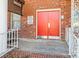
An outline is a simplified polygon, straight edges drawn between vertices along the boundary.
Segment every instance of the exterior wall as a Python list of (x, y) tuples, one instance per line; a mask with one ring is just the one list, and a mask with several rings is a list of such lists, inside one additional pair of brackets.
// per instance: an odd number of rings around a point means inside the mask
[[(20, 31), (20, 37), (23, 38), (35, 38), (36, 32), (36, 10), (43, 9), (50, 9), (57, 8), (61, 8), (61, 14), (64, 15), (64, 19), (63, 19), (61, 24), (62, 30), (61, 29), (62, 33), (61, 33), (63, 41), (65, 38), (65, 28), (70, 26), (70, 24), (71, 18), (70, 20), (71, 16), (71, 0), (49, 0), (51, 1), (47, 0), (25, 0), (25, 4), (23, 8), (23, 14), (21, 22), (22, 23), (21, 26), (22, 27)], [(31, 16), (32, 14), (34, 17), (34, 24), (32, 25), (28, 25), (27, 22), (27, 16)]]
[(8, 11), (8, 17), (7, 22), (8, 20), (7, 25), (8, 28), (7, 29), (8, 31), (10, 29), (11, 21), (11, 12)]
[[(21, 7), (18, 6), (14, 4), (14, 0), (8, 0), (8, 11), (18, 14), (22, 15), (22, 6)], [(23, 5), (24, 2), (22, 2), (18, 1), (18, 3), (21, 3), (19, 4)], [(23, 1), (24, 1), (25, 0), (23, 0)], [(17, 0), (16, 0), (16, 1), (17, 1)]]
[(8, 8), (7, 3), (8, 3), (7, 0), (0, 0), (0, 56), (2, 56), (7, 50), (7, 32), (6, 34), (7, 30), (7, 6)]
[(12, 28), (10, 28), (11, 26), (10, 27), (11, 24), (11, 13), (15, 13), (21, 15), (22, 15), (22, 9), (24, 2), (24, 0), (15, 0), (22, 5), (21, 6), (21, 7), (18, 6), (14, 4), (14, 0), (8, 0), (8, 21), (7, 19), (8, 25), (7, 23), (8, 27), (8, 30)]

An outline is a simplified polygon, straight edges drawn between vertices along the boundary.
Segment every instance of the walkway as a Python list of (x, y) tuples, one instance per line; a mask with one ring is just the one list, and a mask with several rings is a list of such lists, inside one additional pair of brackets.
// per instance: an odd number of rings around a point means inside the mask
[(54, 55), (68, 55), (69, 51), (68, 52), (68, 47), (65, 41), (59, 40), (44, 40), (40, 39), (42, 40), (31, 40), (21, 41), (20, 39), (19, 44), (19, 49), (23, 51), (27, 51), (35, 53), (45, 54)]
[(19, 49), (16, 49), (3, 56), (3, 57), (8, 58), (69, 58), (70, 56), (68, 54), (68, 47), (65, 41), (57, 40), (27, 40), (25, 41), (19, 40)]

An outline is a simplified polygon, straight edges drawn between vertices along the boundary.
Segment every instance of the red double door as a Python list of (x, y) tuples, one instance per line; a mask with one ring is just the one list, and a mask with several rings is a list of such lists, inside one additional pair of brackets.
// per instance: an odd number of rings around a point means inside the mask
[(38, 22), (37, 25), (38, 23), (37, 30), (37, 36), (41, 36), (39, 37), (43, 36), (47, 36), (45, 37), (49, 36), (54, 37), (59, 37), (60, 35), (60, 10), (54, 10), (52, 11), (41, 11), (37, 12), (37, 18)]

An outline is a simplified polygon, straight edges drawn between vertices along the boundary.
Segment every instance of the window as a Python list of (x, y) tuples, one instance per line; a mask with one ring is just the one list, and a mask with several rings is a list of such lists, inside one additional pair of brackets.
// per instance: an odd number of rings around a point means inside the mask
[(21, 15), (20, 15), (13, 13), (11, 15), (11, 29), (20, 29), (21, 25), (20, 19), (21, 21)]

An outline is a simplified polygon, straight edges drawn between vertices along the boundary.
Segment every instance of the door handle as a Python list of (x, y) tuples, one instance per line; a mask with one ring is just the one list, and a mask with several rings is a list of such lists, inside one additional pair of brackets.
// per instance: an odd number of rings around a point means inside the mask
[(48, 23), (48, 28), (50, 28), (50, 23)]

